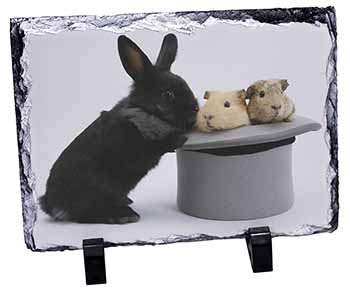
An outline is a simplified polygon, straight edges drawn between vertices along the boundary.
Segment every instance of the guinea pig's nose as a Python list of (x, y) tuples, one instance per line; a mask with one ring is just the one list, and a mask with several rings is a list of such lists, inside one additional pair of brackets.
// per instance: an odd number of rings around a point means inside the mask
[(206, 120), (210, 120), (214, 118), (213, 117), (212, 115), (204, 115), (204, 119)]
[(277, 106), (273, 105), (272, 106), (271, 105), (272, 109), (277, 110), (281, 109), (281, 105)]

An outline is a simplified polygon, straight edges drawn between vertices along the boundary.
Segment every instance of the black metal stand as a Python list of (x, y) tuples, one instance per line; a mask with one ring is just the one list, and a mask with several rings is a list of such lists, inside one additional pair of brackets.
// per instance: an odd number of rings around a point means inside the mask
[(104, 253), (104, 241), (102, 237), (98, 239), (83, 239), (83, 246), (84, 260), (85, 268), (86, 284), (88, 285), (101, 284), (105, 284), (106, 282), (105, 258)]
[(271, 233), (269, 227), (255, 227), (253, 228), (249, 228), (246, 234), (246, 241), (250, 258), (252, 269), (254, 273), (273, 271), (272, 250), (272, 242)]
[[(272, 250), (272, 242), (271, 233), (269, 227), (255, 227), (253, 228), (249, 228), (246, 234), (246, 241), (247, 245), (253, 273), (273, 271)], [(104, 244), (103, 238), (96, 239), (87, 239), (83, 240), (83, 247), (86, 283), (87, 285), (104, 284), (106, 283), (106, 271), (105, 267)]]

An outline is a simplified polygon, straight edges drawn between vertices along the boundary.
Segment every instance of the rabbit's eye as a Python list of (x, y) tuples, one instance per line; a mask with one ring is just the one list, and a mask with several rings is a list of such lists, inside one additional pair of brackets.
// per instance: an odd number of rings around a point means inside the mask
[(163, 91), (163, 96), (167, 98), (172, 99), (174, 98), (174, 93), (172, 91), (168, 90), (164, 92)]
[(265, 92), (264, 91), (260, 91), (259, 95), (262, 99), (265, 95)]
[(229, 101), (225, 101), (224, 103), (224, 107), (229, 108), (230, 106), (230, 102)]

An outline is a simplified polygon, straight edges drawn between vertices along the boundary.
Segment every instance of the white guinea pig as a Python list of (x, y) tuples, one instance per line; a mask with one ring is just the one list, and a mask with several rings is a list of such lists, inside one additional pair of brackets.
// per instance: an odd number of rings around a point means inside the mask
[(207, 101), (200, 109), (197, 115), (197, 127), (199, 131), (205, 132), (209, 132), (217, 130), (233, 129), (234, 128), (250, 124), (245, 100), (246, 94), (245, 90), (240, 90), (238, 91), (206, 91), (204, 97)]
[(278, 79), (274, 80), (261, 80), (254, 83), (247, 89), (246, 98), (249, 99), (248, 110), (249, 117), (252, 124), (267, 123), (286, 121), (291, 121), (295, 112), (295, 106), (291, 99), (287, 97), (284, 93), (289, 84), (287, 80), (283, 79)]

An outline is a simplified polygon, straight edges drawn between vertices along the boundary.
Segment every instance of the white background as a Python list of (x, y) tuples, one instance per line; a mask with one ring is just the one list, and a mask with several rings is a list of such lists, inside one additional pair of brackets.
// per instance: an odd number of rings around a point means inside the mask
[[(240, 286), (250, 288), (256, 287), (265, 288), (288, 288), (301, 287), (324, 288), (331, 287), (346, 288), (348, 283), (349, 235), (350, 211), (347, 176), (350, 176), (349, 153), (350, 138), (345, 124), (349, 123), (348, 107), (350, 103), (347, 98), (350, 93), (346, 78), (350, 72), (344, 64), (350, 63), (348, 54), (350, 50), (346, 27), (350, 25), (346, 1), (307, 1), (308, 6), (322, 6), (333, 5), (337, 8), (338, 28), (338, 56), (340, 171), (340, 201), (341, 207), (339, 228), (335, 233), (297, 238), (277, 238), (273, 239), (274, 263), (274, 273), (252, 274), (244, 240), (217, 241), (179, 244), (153, 247), (120, 247), (106, 250), (106, 262), (108, 283), (104, 288), (165, 288), (231, 288)], [(85, 287), (82, 251), (56, 253), (34, 253), (26, 249), (23, 239), (16, 136), (9, 35), (9, 18), (23, 16), (90, 14), (107, 15), (122, 13), (165, 11), (288, 7), (305, 6), (305, 1), (285, 1), (283, 5), (276, 1), (245, 1), (204, 1), (196, 2), (140, 1), (54, 1), (31, 1), (9, 1), (1, 3), (0, 30), (0, 61), (1, 65), (0, 80), (1, 95), (0, 99), (1, 147), (0, 153), (1, 201), (0, 220), (1, 224), (0, 283), (2, 288), (13, 288), (19, 286), (28, 286), (28, 288), (81, 288)]]

